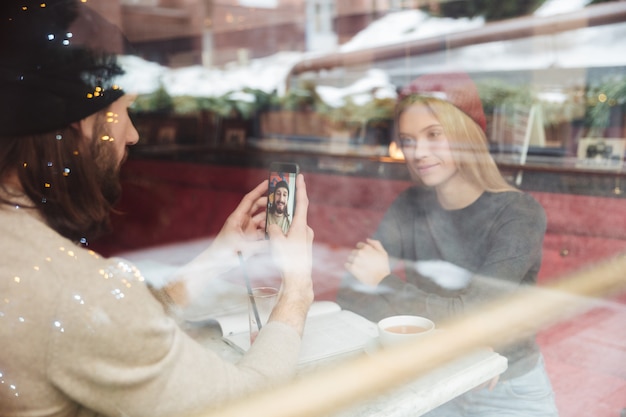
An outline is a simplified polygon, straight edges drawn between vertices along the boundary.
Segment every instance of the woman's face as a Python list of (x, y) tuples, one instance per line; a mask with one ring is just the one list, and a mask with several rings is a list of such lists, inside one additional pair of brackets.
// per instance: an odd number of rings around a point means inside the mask
[(398, 142), (405, 158), (407, 166), (412, 175), (420, 179), (424, 185), (437, 188), (449, 184), (451, 180), (458, 176), (458, 170), (451, 150), (449, 141), (440, 122), (424, 104), (416, 103), (405, 109), (401, 114), (398, 121)]

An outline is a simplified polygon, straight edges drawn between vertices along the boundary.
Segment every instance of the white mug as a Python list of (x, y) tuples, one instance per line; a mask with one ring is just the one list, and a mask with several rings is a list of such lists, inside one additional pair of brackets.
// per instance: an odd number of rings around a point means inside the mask
[(399, 315), (385, 318), (378, 322), (378, 331), (380, 344), (384, 347), (389, 346), (423, 337), (428, 334), (434, 331), (435, 327), (434, 322), (427, 318), (419, 316), (409, 315)]

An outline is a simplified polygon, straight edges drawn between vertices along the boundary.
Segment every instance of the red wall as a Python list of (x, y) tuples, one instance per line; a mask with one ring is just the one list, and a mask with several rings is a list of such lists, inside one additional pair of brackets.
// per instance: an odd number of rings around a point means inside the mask
[[(127, 161), (122, 174), (124, 193), (117, 212), (113, 217), (114, 232), (92, 246), (103, 254), (108, 255), (171, 243), (214, 236), (245, 193), (265, 179), (266, 170), (161, 161)], [(345, 258), (354, 245), (374, 232), (387, 207), (399, 193), (412, 184), (404, 181), (304, 172), (310, 202), (308, 220), (315, 233), (317, 268), (331, 287), (341, 275)], [(539, 277), (541, 283), (626, 250), (626, 199), (537, 192), (531, 192), (547, 211), (548, 228), (544, 243), (544, 259)]]

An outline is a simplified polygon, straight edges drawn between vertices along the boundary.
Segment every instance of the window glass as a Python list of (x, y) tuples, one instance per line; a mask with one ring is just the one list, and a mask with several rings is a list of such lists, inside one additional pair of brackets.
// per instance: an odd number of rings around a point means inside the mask
[[(626, 288), (622, 268), (626, 251), (626, 53), (626, 2), (536, 0), (527, 2), (266, 0), (93, 0), (92, 6), (127, 37), (118, 60), (126, 72), (117, 80), (124, 90), (136, 96), (128, 111), (139, 137), (120, 169), (122, 192), (111, 214), (111, 230), (87, 248), (106, 258), (121, 258), (114, 271), (138, 271), (151, 287), (166, 288), (177, 271), (210, 246), (243, 197), (263, 180), (271, 180), (270, 202), (259, 202), (259, 220), (267, 207), (289, 203), (273, 222), (288, 230), (298, 209), (295, 167), (304, 175), (308, 197), (308, 224), (314, 232), (312, 275), (316, 304), (359, 314), (351, 331), (365, 318), (375, 333), (378, 320), (393, 315), (419, 315), (433, 321), (438, 335), (474, 317), (490, 329), (487, 348), (469, 332), (449, 341), (467, 359), (479, 348), (501, 375), (493, 395), (479, 383), (463, 385), (469, 396), (450, 395), (439, 410), (443, 416), (498, 396), (497, 407), (524, 409), (533, 406), (546, 415), (624, 415), (626, 391)], [(204, 299), (175, 317), (188, 334), (204, 343), (208, 322), (240, 308), (248, 312), (244, 278), (263, 286), (281, 287), (281, 275), (268, 257), (248, 259), (198, 273), (214, 280), (192, 290)], [(368, 398), (351, 399), (345, 415), (369, 415), (378, 406), (400, 412), (403, 406), (423, 412), (441, 404), (421, 397), (422, 389), (451, 390), (455, 382), (440, 382), (445, 357), (430, 372), (401, 408), (392, 395), (373, 405)], [(356, 354), (373, 356), (386, 351), (373, 334)], [(294, 172), (268, 171), (273, 162), (288, 163)], [(233, 362), (240, 357), (225, 343), (219, 352)], [(259, 245), (269, 252), (264, 220)], [(342, 365), (350, 355), (317, 365)], [(374, 377), (365, 372), (355, 377), (355, 385)], [(305, 381), (310, 367), (297, 370)], [(402, 365), (391, 370), (402, 380)], [(320, 409), (310, 415), (327, 415), (330, 409)]]

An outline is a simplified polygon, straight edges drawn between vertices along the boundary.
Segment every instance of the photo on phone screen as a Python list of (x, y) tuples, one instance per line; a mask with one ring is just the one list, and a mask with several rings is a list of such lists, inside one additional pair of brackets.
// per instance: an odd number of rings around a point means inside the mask
[(267, 229), (270, 224), (276, 224), (281, 227), (283, 233), (287, 233), (291, 224), (295, 208), (295, 182), (299, 169), (297, 164), (291, 163), (272, 163), (270, 167), (267, 211), (266, 224), (266, 238), (267, 236)]

